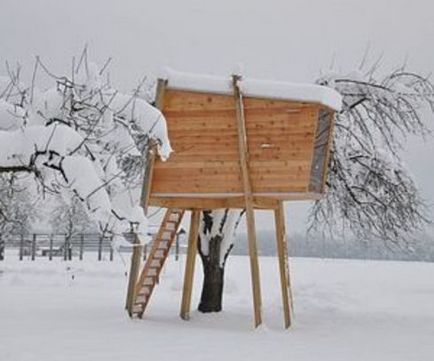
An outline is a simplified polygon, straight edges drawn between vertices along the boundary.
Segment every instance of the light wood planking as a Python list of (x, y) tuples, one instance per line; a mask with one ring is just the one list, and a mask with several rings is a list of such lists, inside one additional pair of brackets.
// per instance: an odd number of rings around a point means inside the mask
[(198, 232), (199, 227), (200, 211), (194, 209), (191, 213), (190, 230), (189, 235), (187, 252), (185, 268), (183, 289), (181, 305), (180, 316), (183, 320), (188, 320), (190, 316), (190, 312), (192, 291), (194, 274), (195, 263), (197, 250)]
[(249, 250), (251, 274), (253, 297), (255, 327), (258, 327), (262, 322), (262, 306), (260, 280), (259, 264), (258, 260), (256, 240), (255, 220), (254, 213), (254, 202), (248, 166), (248, 149), (246, 129), (246, 122), (244, 114), (242, 94), (238, 85), (239, 78), (235, 74), (233, 77), (233, 83), (235, 103), (237, 123), (238, 139), (241, 171), (245, 203), (247, 230)]
[[(156, 161), (154, 167), (152, 193), (177, 193), (181, 190), (186, 193), (208, 194), (215, 193), (240, 193), (243, 189), (237, 131), (236, 114), (232, 96), (169, 89), (164, 91), (164, 107), (163, 112), (167, 119), (169, 135), (174, 152), (167, 162)], [(253, 98), (243, 98), (248, 153), (248, 165), (253, 193), (279, 193), (308, 192), (316, 122), (319, 107), (315, 104), (280, 100)]]
[(285, 233), (285, 226), (284, 209), (281, 201), (275, 211), (275, 223), (276, 233), (277, 249), (281, 288), (284, 317), (284, 322), (285, 328), (289, 328), (291, 326), (292, 316), (292, 295), (289, 270), (287, 248), (287, 242)]

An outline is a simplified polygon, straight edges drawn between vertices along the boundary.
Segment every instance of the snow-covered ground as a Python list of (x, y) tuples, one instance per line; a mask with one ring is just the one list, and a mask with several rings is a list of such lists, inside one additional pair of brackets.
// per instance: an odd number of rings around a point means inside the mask
[[(189, 322), (178, 319), (183, 262), (170, 259), (143, 320), (130, 320), (123, 310), (126, 285), (125, 267), (120, 260), (111, 263), (89, 260), (82, 262), (45, 261), (41, 260), (19, 262), (16, 257), (9, 257), (0, 264), (0, 361), (112, 360), (272, 360), (315, 361), (392, 360), (419, 361), (432, 360), (434, 352), (434, 264), (424, 263), (305, 259), (291, 259), (296, 315), (295, 326), (289, 331), (283, 331), (276, 258), (266, 257), (260, 259), (265, 326), (257, 330), (252, 329), (252, 310), (248, 261), (248, 257), (234, 256), (228, 260), (227, 279), (223, 313), (205, 315), (194, 311)], [(200, 265), (198, 261), (193, 298), (193, 306), (197, 305), (200, 290)]]

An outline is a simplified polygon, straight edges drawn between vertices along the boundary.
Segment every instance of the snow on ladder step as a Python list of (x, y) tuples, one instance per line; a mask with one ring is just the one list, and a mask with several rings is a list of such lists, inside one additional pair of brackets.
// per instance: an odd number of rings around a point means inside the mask
[(160, 267), (161, 265), (161, 261), (158, 259), (152, 259), (150, 266), (153, 267)]
[(177, 222), (179, 220), (180, 214), (178, 213), (172, 213), (169, 218), (169, 221), (172, 221)]
[(169, 244), (169, 241), (163, 240), (159, 242), (158, 249), (167, 249)]
[(151, 287), (154, 283), (154, 281), (152, 277), (146, 277), (143, 284), (145, 286), (150, 285)]
[(138, 304), (136, 303), (133, 307), (133, 308), (132, 312), (135, 313), (141, 313), (143, 311), (143, 307), (142, 304)]
[(145, 286), (141, 288), (139, 293), (138, 296), (144, 295), (145, 296), (149, 295), (151, 291), (150, 290), (148, 286)]
[(136, 299), (136, 304), (141, 304), (146, 302), (147, 301), (147, 297), (143, 295), (138, 295), (138, 297)]
[(165, 231), (162, 235), (161, 240), (167, 240), (167, 241), (171, 239), (172, 237), (172, 232), (168, 231), (166, 233)]
[(151, 276), (157, 276), (157, 272), (156, 268), (150, 268), (148, 271), (148, 275)]
[(171, 222), (167, 222), (165, 228), (166, 230), (170, 231), (174, 231), (176, 227), (176, 225), (175, 224)]
[(160, 259), (164, 258), (164, 250), (157, 250), (155, 253), (154, 258), (156, 259)]

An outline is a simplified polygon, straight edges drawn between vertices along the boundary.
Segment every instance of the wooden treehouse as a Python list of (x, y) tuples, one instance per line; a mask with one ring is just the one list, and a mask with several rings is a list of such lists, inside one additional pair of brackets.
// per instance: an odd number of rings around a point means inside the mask
[(181, 308), (181, 318), (189, 319), (194, 267), (196, 254), (200, 211), (221, 208), (238, 208), (246, 210), (246, 216), (253, 296), (255, 327), (261, 323), (261, 293), (256, 242), (254, 209), (268, 209), (274, 211), (277, 242), (277, 248), (285, 327), (289, 327), (291, 323), (292, 302), (288, 262), (283, 202), (294, 200), (317, 200), (323, 195), (335, 111), (340, 110), (341, 98), (334, 90), (320, 86), (261, 81), (234, 76), (225, 78), (192, 75), (172, 72), (167, 78), (158, 80), (156, 103), (166, 117), (169, 136), (174, 153), (164, 162), (157, 158), (151, 148), (145, 173), (142, 197), (142, 204), (145, 210), (150, 206), (166, 207), (167, 211), (152, 246), (149, 256), (138, 277), (140, 255), (133, 256), (127, 305), (130, 316), (142, 317), (158, 279), (172, 243), (185, 211), (191, 211), (191, 218)]

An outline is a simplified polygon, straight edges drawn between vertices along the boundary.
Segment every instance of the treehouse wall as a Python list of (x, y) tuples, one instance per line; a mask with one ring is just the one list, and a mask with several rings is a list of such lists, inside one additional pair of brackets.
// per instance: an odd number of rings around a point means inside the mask
[[(166, 89), (163, 96), (162, 110), (167, 120), (169, 136), (174, 151), (167, 162), (155, 161), (151, 186), (151, 197), (181, 197), (189, 196), (210, 198), (228, 196), (238, 196), (243, 194), (239, 157), (237, 128), (234, 97), (230, 95), (211, 94), (179, 90)], [(329, 137), (333, 112), (317, 104), (258, 98), (243, 97), (248, 149), (248, 165), (253, 193), (258, 196), (272, 196), (283, 199), (290, 199), (295, 194), (305, 194), (322, 191), (329, 144)]]

